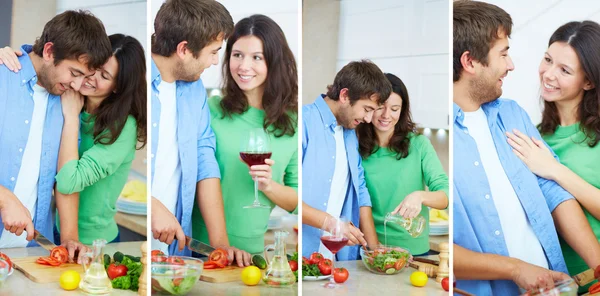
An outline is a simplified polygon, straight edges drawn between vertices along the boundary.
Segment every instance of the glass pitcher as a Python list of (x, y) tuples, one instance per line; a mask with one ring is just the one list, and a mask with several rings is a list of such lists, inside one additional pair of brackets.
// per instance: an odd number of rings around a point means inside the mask
[(420, 236), (424, 230), (426, 223), (425, 219), (421, 214), (413, 218), (405, 218), (398, 214), (392, 215), (392, 212), (386, 214), (384, 221), (384, 223), (392, 222), (401, 226), (406, 229), (411, 236), (415, 238)]
[[(295, 276), (290, 267), (287, 260), (285, 239), (288, 235), (288, 232), (284, 231), (276, 231), (274, 234), (275, 244), (266, 246), (265, 251), (266, 258), (269, 262), (267, 270), (263, 278), (263, 280), (267, 285), (275, 287), (289, 286), (295, 283)], [(270, 260), (266, 254), (266, 250), (274, 249), (274, 255)]]
[(103, 248), (106, 244), (106, 240), (98, 239), (93, 241), (92, 252), (81, 254), (82, 258), (82, 265), (84, 269), (84, 275), (79, 285), (80, 289), (89, 294), (109, 294), (112, 290), (112, 285), (104, 268), (104, 263)]

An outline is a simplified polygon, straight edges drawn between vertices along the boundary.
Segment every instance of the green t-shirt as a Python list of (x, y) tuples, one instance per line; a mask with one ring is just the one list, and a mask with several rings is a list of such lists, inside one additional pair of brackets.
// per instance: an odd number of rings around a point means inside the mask
[[(550, 135), (544, 135), (543, 138), (558, 156), (562, 164), (563, 164), (588, 183), (597, 188), (600, 188), (600, 172), (598, 169), (600, 162), (600, 144), (590, 148), (586, 142), (582, 142), (585, 138), (585, 134), (580, 129), (579, 123), (568, 126), (558, 126), (554, 134)], [(582, 258), (560, 237), (560, 242), (564, 258), (570, 275), (575, 275), (588, 269), (589, 268)], [(584, 213), (596, 237), (600, 239), (600, 222), (594, 217), (583, 207)], [(588, 286), (580, 288), (580, 291), (587, 291)]]
[[(249, 174), (249, 167), (240, 160), (240, 154), (241, 140), (249, 128), (262, 128), (265, 111), (250, 107), (244, 114), (234, 114), (230, 117), (223, 118), (223, 112), (220, 106), (220, 97), (213, 97), (208, 100), (211, 116), (211, 126), (216, 136), (216, 151), (215, 155), (221, 172), (221, 185), (227, 231), (230, 245), (237, 247), (250, 253), (262, 253), (264, 248), (264, 235), (267, 229), (270, 213), (276, 205), (259, 190), (258, 194), (260, 203), (270, 205), (271, 209), (265, 208), (245, 209), (244, 206), (252, 204), (254, 200), (254, 182)], [(297, 189), (298, 185), (298, 141), (297, 132), (292, 136), (285, 135), (278, 138), (271, 136), (270, 143), (272, 154), (271, 159), (276, 162), (272, 167), (272, 180), (278, 183)], [(196, 200), (192, 215), (192, 223), (193, 237), (209, 244), (206, 226)]]
[[(84, 111), (81, 116), (79, 155), (79, 160), (71, 160), (64, 165), (55, 178), (58, 191), (69, 194), (80, 191), (79, 204), (78, 229), (80, 241), (85, 244), (92, 244), (94, 239), (104, 239), (109, 242), (115, 239), (118, 233), (118, 228), (114, 217), (116, 213), (116, 202), (127, 180), (134, 156), (137, 140), (137, 125), (133, 116), (129, 116), (120, 135), (114, 143), (109, 145), (99, 144), (94, 144), (93, 131), (94, 117)], [(59, 219), (57, 214), (56, 225), (60, 229)]]
[[(367, 187), (371, 197), (373, 217), (379, 241), (385, 244), (384, 231), (384, 218), (387, 213), (393, 211), (404, 199), (407, 195), (415, 191), (424, 191), (426, 184), (430, 191), (444, 191), (448, 197), (449, 184), (447, 177), (432, 145), (425, 136), (410, 134), (411, 138), (408, 157), (396, 160), (397, 154), (387, 148), (380, 148), (362, 162)], [(421, 214), (427, 221), (426, 228), (418, 238), (411, 237), (403, 227), (393, 223), (387, 223), (387, 244), (409, 249), (412, 254), (421, 254), (429, 251), (429, 214), (428, 207), (422, 206)]]

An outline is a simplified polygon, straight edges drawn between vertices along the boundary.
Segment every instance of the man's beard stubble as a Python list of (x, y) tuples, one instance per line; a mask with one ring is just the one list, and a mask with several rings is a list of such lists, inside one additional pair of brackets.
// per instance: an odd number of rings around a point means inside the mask
[(480, 105), (486, 103), (493, 101), (500, 97), (502, 94), (502, 89), (497, 90), (496, 84), (497, 82), (486, 73), (480, 77), (474, 80), (470, 81), (469, 90), (469, 94), (473, 102), (480, 104)]
[(52, 81), (51, 77), (55, 77), (54, 72), (50, 67), (51, 66), (43, 65), (37, 75), (39, 84), (50, 93), (50, 94), (59, 96), (63, 94), (62, 93), (58, 93), (54, 88), (55, 83)]
[(174, 75), (176, 80), (188, 81), (189, 82), (197, 81), (200, 77), (198, 71), (194, 71), (190, 68), (194, 68), (190, 65), (186, 65), (183, 61), (179, 61), (176, 68), (175, 69)]

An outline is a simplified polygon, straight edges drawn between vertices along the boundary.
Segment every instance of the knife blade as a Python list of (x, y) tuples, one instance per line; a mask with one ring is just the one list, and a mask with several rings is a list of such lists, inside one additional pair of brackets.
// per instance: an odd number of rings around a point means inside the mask
[(54, 248), (57, 247), (54, 243), (44, 236), (37, 230), (34, 230), (34, 235), (33, 239), (42, 247), (47, 250), (50, 251)]
[(594, 275), (594, 269), (589, 269), (574, 276), (573, 277), (574, 281), (581, 287), (586, 285), (590, 283), (595, 280)]
[(215, 249), (214, 247), (192, 238), (188, 236), (186, 236), (186, 243), (185, 245), (191, 250), (198, 253), (206, 256), (210, 256), (210, 253), (214, 251)]

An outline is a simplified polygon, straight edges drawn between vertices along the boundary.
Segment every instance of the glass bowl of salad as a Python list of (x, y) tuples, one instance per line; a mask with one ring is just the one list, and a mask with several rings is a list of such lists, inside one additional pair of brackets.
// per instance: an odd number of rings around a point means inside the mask
[(570, 279), (560, 280), (555, 282), (553, 288), (532, 289), (532, 290), (526, 292), (521, 288), (522, 296), (578, 296), (578, 286), (573, 279), (569, 278)]
[(195, 258), (183, 256), (153, 256), (151, 266), (151, 274), (152, 294), (165, 295), (185, 295), (192, 290), (194, 286), (198, 281), (203, 270), (204, 264), (202, 260)]
[(360, 253), (364, 266), (370, 271), (377, 274), (391, 275), (399, 273), (407, 266), (408, 262), (412, 262), (412, 256), (409, 251), (409, 250), (398, 247), (388, 246), (379, 246), (371, 250), (360, 249)]

